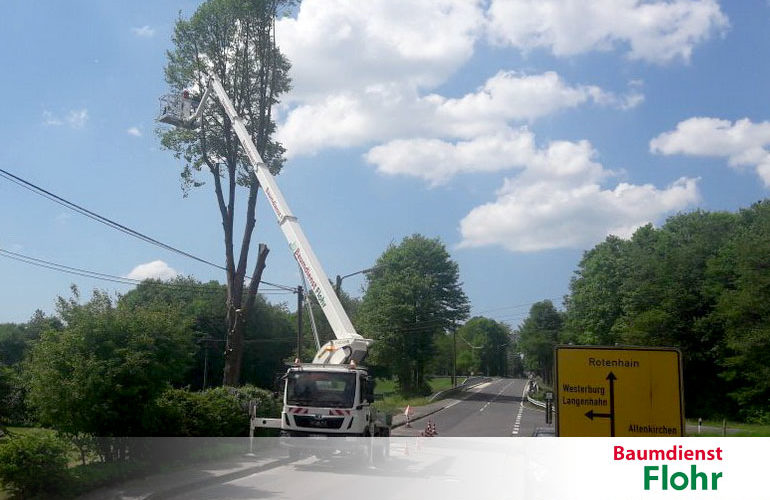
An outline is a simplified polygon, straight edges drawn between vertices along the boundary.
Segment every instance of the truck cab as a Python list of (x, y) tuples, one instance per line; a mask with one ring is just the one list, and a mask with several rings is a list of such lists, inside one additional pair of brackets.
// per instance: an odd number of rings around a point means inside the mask
[(324, 435), (347, 436), (387, 436), (390, 430), (372, 405), (374, 398), (374, 382), (365, 368), (358, 368), (353, 365), (332, 365), (301, 364), (290, 367), (284, 377), (284, 401), (280, 427), (282, 436), (311, 436)]

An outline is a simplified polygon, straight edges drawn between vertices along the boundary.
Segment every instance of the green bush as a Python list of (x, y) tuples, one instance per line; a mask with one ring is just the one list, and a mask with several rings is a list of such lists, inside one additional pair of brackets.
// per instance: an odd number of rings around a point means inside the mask
[(147, 425), (149, 433), (156, 436), (175, 436), (194, 437), (217, 436), (247, 436), (249, 431), (249, 422), (248, 407), (249, 401), (257, 401), (258, 416), (278, 416), (281, 408), (270, 392), (251, 386), (245, 386), (238, 388), (230, 388), (220, 387), (200, 392), (192, 392), (186, 389), (169, 389), (157, 398), (147, 417)]
[(26, 435), (12, 436), (0, 441), (0, 482), (6, 490), (23, 498), (42, 496), (48, 497), (60, 493), (68, 486), (69, 478), (67, 467), (69, 446), (55, 435), (39, 433)]

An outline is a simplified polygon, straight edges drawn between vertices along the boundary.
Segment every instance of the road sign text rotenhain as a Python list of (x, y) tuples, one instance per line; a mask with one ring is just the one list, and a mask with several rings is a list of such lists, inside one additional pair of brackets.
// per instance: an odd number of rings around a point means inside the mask
[(637, 348), (581, 346), (557, 346), (555, 350), (556, 377), (555, 382), (557, 413), (557, 434), (561, 436), (682, 436), (684, 431), (682, 400), (681, 356), (678, 350), (670, 348)]

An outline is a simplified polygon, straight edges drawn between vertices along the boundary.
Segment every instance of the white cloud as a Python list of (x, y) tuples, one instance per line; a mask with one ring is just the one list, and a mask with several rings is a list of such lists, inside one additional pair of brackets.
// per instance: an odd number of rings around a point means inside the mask
[(754, 123), (745, 118), (732, 123), (727, 120), (705, 117), (693, 117), (677, 124), (676, 130), (663, 133), (650, 141), (650, 152), (668, 155), (678, 154), (727, 158), (729, 166), (736, 167), (753, 166), (766, 187), (770, 187), (770, 126), (770, 122)]
[(177, 271), (170, 267), (164, 261), (156, 260), (148, 263), (138, 265), (132, 269), (130, 273), (125, 276), (126, 278), (138, 280), (154, 279), (163, 280), (171, 280), (179, 274)]
[(505, 180), (494, 201), (472, 209), (460, 223), (461, 247), (500, 245), (512, 251), (526, 252), (557, 248), (582, 248), (598, 242), (609, 234), (627, 237), (639, 226), (658, 220), (667, 213), (685, 208), (699, 200), (696, 180), (682, 178), (663, 190), (650, 185), (636, 185), (620, 183), (610, 189), (602, 186), (616, 174), (596, 161), (597, 153), (588, 142), (553, 141), (544, 147), (537, 147), (533, 133), (524, 128), (454, 143), (433, 139), (398, 140), (372, 149), (365, 157), (382, 173), (390, 175), (407, 175), (421, 178), (433, 185), (443, 183), (456, 174), (511, 170), (516, 170), (518, 174)]
[(513, 252), (530, 252), (560, 248), (585, 248), (595, 244), (611, 234), (627, 239), (639, 227), (658, 220), (668, 213), (683, 209), (699, 200), (697, 180), (682, 178), (665, 188), (659, 189), (649, 184), (635, 185), (620, 183), (613, 189), (604, 189), (598, 184), (589, 182), (572, 185), (562, 185), (545, 182), (528, 183), (518, 179), (506, 179), (495, 201), (475, 208), (460, 221), (461, 247), (478, 247), (497, 244)]
[(598, 183), (588, 182), (571, 185), (545, 182), (527, 182), (518, 178), (505, 180), (503, 187), (498, 191), (496, 200), (473, 209), (460, 221), (461, 247), (475, 247), (499, 245), (511, 251), (528, 252), (562, 248), (585, 248), (595, 244), (611, 234), (627, 238), (640, 226), (658, 220), (666, 214), (682, 209), (698, 201), (697, 180), (682, 178), (663, 190), (650, 185), (632, 185), (622, 182), (613, 189), (603, 189)]
[(155, 30), (146, 24), (145, 26), (132, 28), (131, 30), (133, 34), (139, 37), (146, 38), (150, 38), (154, 36)]
[(599, 50), (609, 50), (619, 47), (628, 48), (628, 58), (658, 63), (666, 63), (677, 59), (688, 61), (695, 46), (706, 40), (714, 33), (723, 33), (728, 27), (728, 20), (716, 0), (680, 0), (662, 1), (622, 0), (593, 0), (589, 2), (581, 0), (491, 0), (488, 12), (488, 37), (495, 43), (512, 46), (524, 50), (547, 48), (559, 57)]
[(437, 94), (418, 96), (416, 90), (404, 85), (389, 85), (371, 86), (360, 93), (331, 94), (324, 99), (294, 107), (280, 127), (277, 136), (287, 149), (290, 156), (314, 153), (325, 148), (358, 146), (373, 142), (414, 136), (471, 138), (504, 130), (509, 122), (531, 121), (564, 109), (573, 108), (588, 102), (623, 109), (634, 107), (643, 100), (643, 96), (634, 89), (620, 96), (595, 86), (567, 84), (556, 72), (531, 75), (500, 71), (477, 90), (459, 98), (446, 98)]
[(143, 135), (138, 127), (131, 127), (126, 130), (126, 134), (136, 137), (140, 137)]
[(591, 105), (627, 110), (643, 102), (642, 80), (630, 80), (626, 89), (614, 92), (589, 83), (567, 82), (554, 71), (532, 74), (500, 69), (475, 90), (453, 97), (436, 90), (469, 61), (481, 39), (525, 50), (541, 47), (563, 56), (600, 50), (622, 49), (629, 58), (655, 62), (688, 61), (695, 47), (717, 32), (726, 30), (728, 22), (715, 0), (600, 0), (592, 3), (573, 0), (368, 0), (303, 0), (296, 17), (277, 21), (277, 42), (292, 63), (293, 89), (282, 105), (277, 137), (287, 148), (288, 156), (309, 155), (329, 148), (370, 147), (364, 158), (382, 174), (413, 176), (435, 187), (461, 174), (508, 171), (510, 175), (494, 201), (474, 209), (461, 221), (462, 246), (501, 245), (517, 252), (592, 244), (612, 232), (625, 236), (639, 226), (698, 200), (697, 180), (684, 178), (665, 188), (624, 183), (607, 184), (616, 174), (600, 164), (589, 141), (553, 141), (539, 146), (529, 128), (515, 128), (575, 107)]
[(310, 96), (324, 96), (330, 91), (338, 92), (396, 81), (422, 87), (431, 87), (441, 83), (470, 58), (484, 24), (483, 12), (480, 0), (369, 0), (362, 2), (347, 0), (305, 0), (301, 4), (297, 17), (279, 19), (276, 28), (277, 41), (283, 53), (292, 61), (293, 99), (304, 99)]
[(389, 175), (406, 175), (420, 178), (435, 186), (446, 182), (458, 173), (489, 172), (517, 169), (523, 170), (526, 177), (555, 182), (564, 182), (570, 179), (599, 180), (611, 174), (594, 161), (595, 152), (587, 141), (578, 142), (556, 141), (541, 149), (536, 148), (534, 135), (525, 127), (517, 130), (507, 129), (499, 133), (477, 137), (471, 140), (452, 143), (437, 139), (422, 139), (396, 140), (373, 148), (364, 156), (368, 162), (376, 166), (379, 172)]
[(60, 126), (65, 124), (74, 129), (80, 129), (84, 127), (87, 122), (89, 117), (87, 108), (76, 110), (70, 110), (63, 118), (47, 110), (43, 111), (43, 124), (47, 126)]

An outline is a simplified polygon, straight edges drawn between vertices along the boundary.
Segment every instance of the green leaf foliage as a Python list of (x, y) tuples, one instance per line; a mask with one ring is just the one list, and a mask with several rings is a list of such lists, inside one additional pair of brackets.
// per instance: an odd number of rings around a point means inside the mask
[(24, 365), (24, 375), (28, 391), (27, 402), (37, 413), (40, 423), (71, 435), (83, 433), (99, 436), (142, 436), (144, 412), (153, 399), (171, 384), (181, 379), (190, 363), (194, 349), (190, 324), (174, 307), (137, 308), (114, 306), (107, 294), (96, 291), (89, 303), (79, 304), (76, 297), (69, 300), (59, 299), (58, 312), (66, 326), (60, 331), (48, 330), (33, 346)]
[(611, 237), (585, 254), (571, 283), (567, 305), (566, 326), (561, 340), (582, 344), (668, 346), (680, 347), (684, 360), (685, 408), (693, 416), (740, 416), (761, 420), (770, 414), (770, 321), (770, 238), (770, 202), (763, 201), (737, 213), (695, 211), (670, 217), (659, 230), (649, 225), (637, 230), (629, 241)]
[(389, 365), (398, 378), (400, 388), (403, 393), (431, 392), (425, 381), (425, 371), (435, 352), (435, 337), (449, 331), (468, 316), (469, 309), (468, 300), (460, 283), (458, 265), (452, 260), (443, 244), (437, 239), (430, 239), (418, 234), (404, 239), (398, 246), (391, 244), (376, 262), (376, 270), (367, 276), (368, 286), (359, 310), (359, 324), (364, 334), (376, 340), (372, 362)]
[[(166, 282), (146, 281), (120, 298), (120, 305), (127, 308), (169, 307), (179, 310), (184, 319), (191, 323), (197, 348), (191, 368), (177, 384), (197, 390), (204, 388), (204, 372), (206, 380), (205, 388), (221, 385), (224, 362), (224, 341), (226, 333), (226, 286), (213, 281), (204, 284), (191, 277), (178, 277)], [(283, 360), (295, 353), (296, 337), (296, 319), (294, 314), (290, 314), (285, 306), (270, 304), (259, 294), (250, 312), (246, 327), (242, 377), (244, 383), (272, 389), (275, 374), (284, 371)]]
[(249, 432), (248, 404), (251, 400), (257, 403), (257, 415), (261, 417), (276, 417), (280, 415), (281, 409), (278, 402), (270, 392), (251, 386), (243, 386), (238, 388), (220, 387), (200, 392), (194, 392), (184, 389), (169, 389), (156, 399), (149, 417), (148, 430), (151, 435), (162, 436), (196, 437), (219, 436), (247, 436)]
[[(274, 43), (274, 18), (293, 2), (283, 0), (208, 0), (199, 6), (190, 19), (178, 19), (172, 39), (175, 48), (167, 52), (166, 80), (175, 94), (189, 88), (193, 97), (200, 99), (207, 84), (209, 71), (218, 76), (259, 150), (263, 160), (275, 175), (282, 168), (284, 148), (270, 137), (275, 129), (275, 123), (271, 116), (271, 106), (279, 102), (279, 96), (290, 89), (289, 63)], [(232, 167), (239, 165), (238, 182), (243, 185), (251, 184), (250, 167), (244, 152), (239, 149), (230, 122), (219, 102), (206, 108), (201, 128), (195, 131), (177, 128), (159, 131), (162, 145), (186, 163), (182, 173), (183, 188), (187, 189), (202, 185), (193, 173), (221, 158)]]
[(12, 436), (0, 440), (0, 483), (2, 487), (21, 498), (49, 498), (63, 492), (68, 485), (69, 479), (67, 468), (69, 448), (65, 442), (51, 433), (37, 433), (25, 435)]
[(545, 300), (532, 305), (528, 316), (518, 330), (519, 341), (518, 346), (524, 357), (524, 368), (538, 374), (546, 383), (550, 383), (553, 370), (553, 348), (558, 342), (564, 323), (564, 314), (556, 310), (551, 300)]
[(470, 350), (472, 357), (476, 363), (470, 371), (476, 374), (483, 374), (489, 376), (508, 376), (508, 351), (511, 344), (511, 329), (506, 325), (486, 317), (473, 317), (457, 330), (458, 341)]

